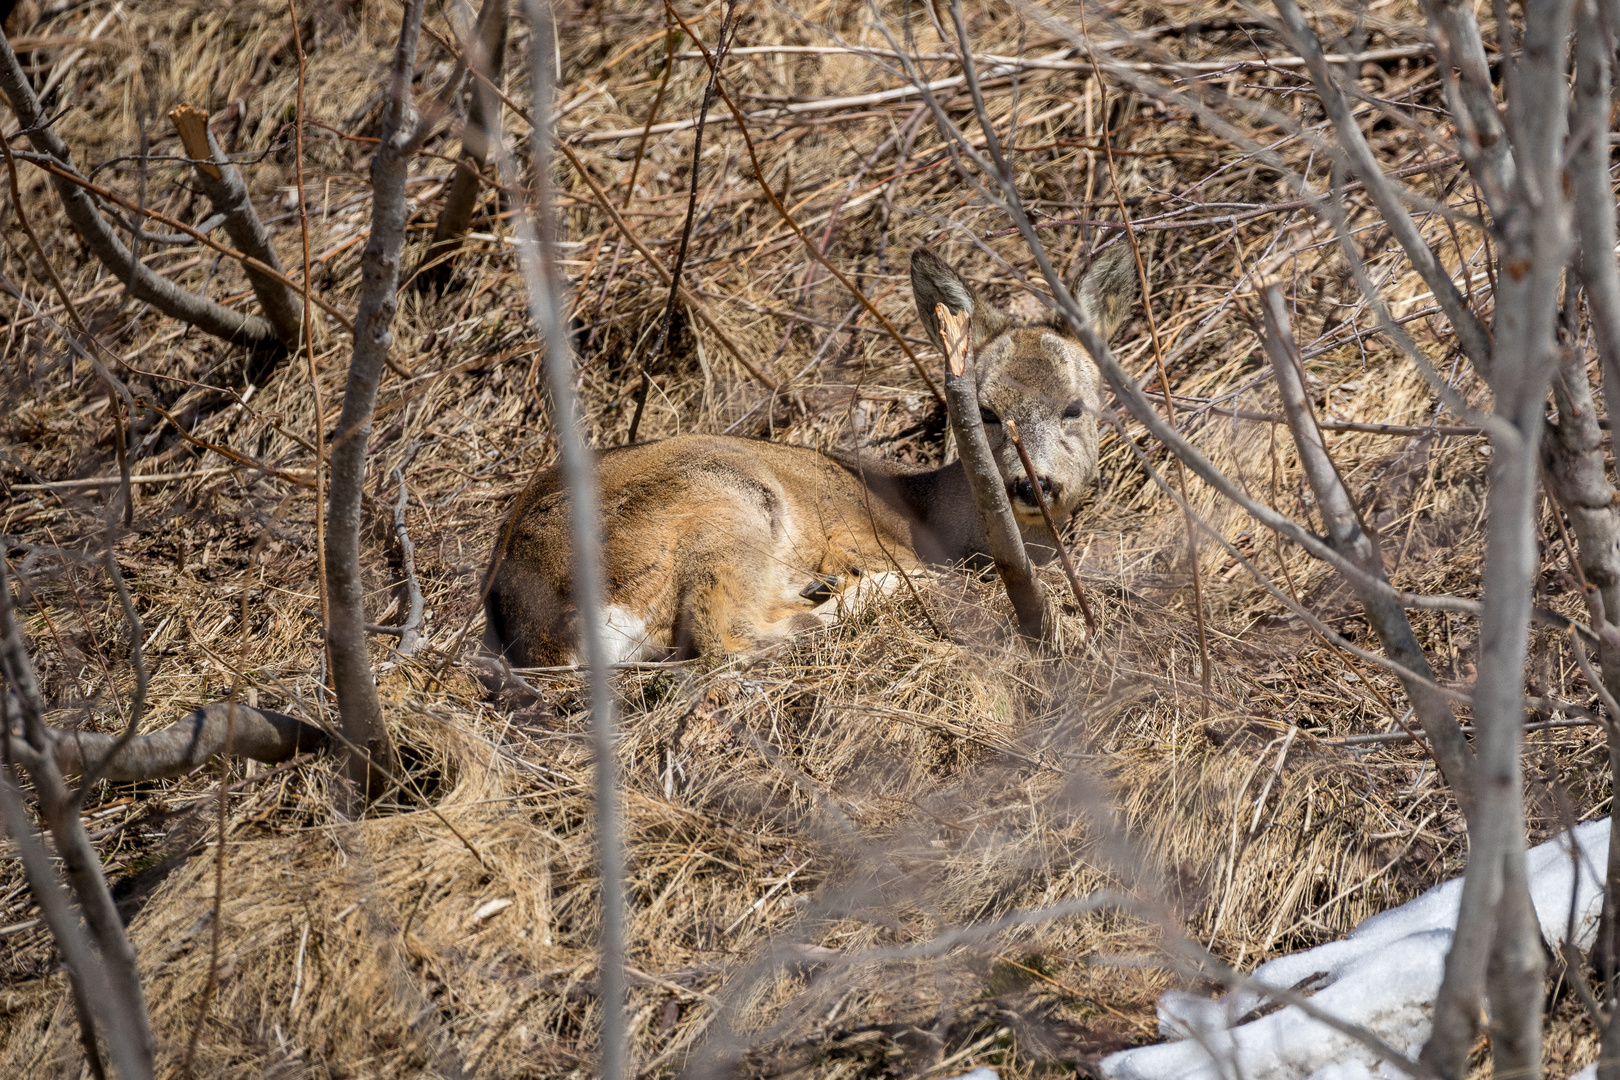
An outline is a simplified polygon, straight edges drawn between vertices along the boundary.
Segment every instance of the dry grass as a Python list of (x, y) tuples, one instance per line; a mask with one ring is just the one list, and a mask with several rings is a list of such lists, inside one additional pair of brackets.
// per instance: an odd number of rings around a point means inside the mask
[[(1200, 547), (1212, 671), (1204, 695), (1182, 516), (1110, 435), (1100, 490), (1072, 534), (1105, 631), (1108, 660), (1082, 647), (1078, 614), (1063, 612), (1059, 655), (1033, 659), (1008, 632), (1005, 600), (980, 579), (940, 573), (907, 597), (767, 655), (619, 677), (631, 884), (634, 1033), (643, 1068), (668, 1076), (708, 1037), (752, 1039), (750, 1075), (941, 1075), (986, 1062), (1019, 1077), (1155, 1036), (1154, 999), (1174, 978), (1153, 963), (1157, 928), (1116, 914), (1076, 917), (1010, 932), (936, 960), (806, 966), (803, 945), (855, 952), (925, 942), (946, 926), (1122, 887), (1170, 903), (1190, 934), (1240, 966), (1327, 939), (1461, 869), (1461, 821), (1422, 751), (1401, 742), (1351, 754), (1333, 738), (1394, 729), (1405, 704), (1396, 682), (1320, 642), (1212, 543)], [(492, 199), (446, 296), (403, 292), (394, 355), (420, 375), (384, 385), (372, 469), (377, 497), (392, 503), (392, 468), (405, 462), (430, 646), (409, 662), (375, 649), (388, 715), (411, 766), (399, 797), (357, 824), (333, 816), (324, 761), (105, 789), (88, 810), (139, 953), (165, 1075), (174, 1075), (195, 1032), (200, 1076), (589, 1075), (594, 1046), (596, 895), (582, 690), (575, 677), (550, 677), (540, 698), (492, 698), (447, 657), (476, 624), (478, 579), (506, 502), (554, 452), (503, 212)], [(806, 255), (761, 196), (732, 123), (709, 127), (688, 280), (736, 347), (785, 386), (770, 396), (683, 314), (653, 380), (641, 437), (719, 430), (935, 462), (944, 421), (901, 352)], [(137, 594), (154, 673), (150, 728), (243, 681), (260, 703), (324, 720), (313, 497), (305, 488), (223, 463), (164, 430), (133, 467), (190, 478), (143, 486), (116, 555)], [(1425, 425), (1437, 409), (1421, 379), (1375, 336), (1328, 234), (1298, 210), (1144, 233), (1153, 305), (1186, 430), (1248, 488), (1304, 521), (1313, 511), (1286, 432), (1212, 411), (1273, 405), (1246, 308), (1244, 272), (1263, 265), (1289, 280), (1321, 412), (1334, 418)], [(0, 236), (5, 325), (4, 518), (41, 678), (64, 723), (116, 727), (130, 687), (127, 633), (102, 576), (24, 544), (99, 550), (104, 534), (96, 491), (18, 487), (111, 472), (108, 395), (33, 306), (62, 321), (46, 277), (10, 229)], [(156, 155), (180, 152), (162, 113), (182, 98), (236, 114), (217, 129), (246, 169), (286, 264), (300, 263), (290, 130), (297, 75), (284, 5), (86, 5), (47, 18), (25, 2), (12, 31), (43, 71), (101, 28), (62, 80), (60, 129), (83, 165), (133, 153), (145, 117)], [(1019, 185), (1046, 217), (1117, 218), (1098, 133), (1112, 131), (1132, 216), (1218, 217), (1284, 197), (1274, 178), (1187, 119), (1063, 72), (992, 85), (991, 111), (1005, 125), (1016, 98)], [(253, 372), (240, 355), (135, 305), (78, 249), (39, 173), (24, 168), (25, 206), (76, 300), (143, 396), (174, 408), (199, 437), (303, 476), (314, 464), (306, 440), (334, 423), (349, 343), (329, 325), (317, 347), (322, 418), (302, 361)], [(992, 296), (1028, 307), (1014, 277), (1033, 263), (1005, 223), (956, 180), (928, 123), (900, 162), (891, 147), (852, 185), (828, 251), (903, 331), (916, 336), (904, 260), (924, 240), (956, 257)], [(320, 2), (307, 7), (308, 133), (314, 287), (352, 309), (367, 215), (366, 154), (398, 5)], [(1328, 439), (1405, 589), (1477, 595), (1485, 461), (1479, 439), (1342, 433)], [(559, 194), (589, 435), (603, 447), (622, 441), (666, 293), (569, 172)], [(636, 140), (590, 141), (589, 133), (640, 128), (663, 70), (661, 8), (562, 5), (564, 130), (619, 201)], [(0, 881), (0, 1072), (32, 1077), (79, 1075), (74, 1019), (48, 938), (10, 861)], [(915, 108), (903, 101), (755, 126), (768, 181), (817, 240), (863, 161)], [(1607, 810), (1610, 786), (1596, 729), (1555, 727), (1529, 736), (1535, 837)], [(1267, 573), (1356, 642), (1371, 635), (1335, 577), (1194, 485), (1193, 503)], [(867, 58), (751, 56), (729, 64), (737, 93), (817, 98), (876, 92), (900, 80)], [(673, 253), (689, 180), (691, 131), (652, 137), (626, 217), (661, 257)], [(882, 44), (859, 3), (745, 7), (739, 44)], [(1279, 48), (1268, 33), (1219, 29), (1240, 7), (1215, 1), (1126, 15), (1131, 26), (1207, 24), (1161, 40), (1176, 56), (1217, 59)], [(239, 270), (190, 245), (153, 254), (151, 265), (189, 287), (251, 306)], [(1417, 630), (1443, 680), (1469, 682), (1475, 624), (1459, 616), (1416, 612)], [(1351, 196), (1356, 225), (1399, 316), (1423, 309), (1422, 287)], [(422, 249), (456, 142), (449, 132), (422, 157), (407, 266)], [(364, 540), (378, 622), (396, 621), (400, 572), (382, 518)], [(1438, 105), (1432, 70), (1422, 57), (1362, 68), (1369, 90)], [(1539, 694), (1588, 700), (1558, 637), (1542, 633), (1528, 680)], [(972, 13), (981, 50), (1046, 52), (1037, 28), (999, 7)], [(1299, 110), (1287, 72), (1250, 68), (1221, 78), (1228, 90)], [(202, 215), (173, 161), (150, 166), (148, 199), (191, 221)], [(701, 65), (678, 59), (661, 119), (692, 117), (702, 89)], [(1548, 1046), (1572, 1065), (1595, 1052), (1576, 1008), (1557, 1011)], [(1357, 23), (1367, 47), (1411, 43), (1412, 4)], [(1540, 602), (1573, 611), (1566, 551), (1548, 541)], [(1373, 128), (1390, 169), (1436, 155), (1405, 129)], [(1062, 225), (1046, 232), (1055, 257), (1075, 273), (1093, 238)], [(1476, 254), (1478, 231), (1427, 222), (1451, 264)], [(1139, 308), (1120, 349), (1132, 369), (1149, 369), (1153, 348)], [(420, 94), (436, 92), (451, 60), (425, 39)], [(1411, 183), (1462, 206), (1451, 167)], [(1446, 369), (1449, 341), (1422, 317), (1409, 326)], [(246, 406), (186, 392), (254, 381)], [(124, 160), (101, 177), (133, 193), (139, 168)], [(1098, 815), (1123, 828), (1129, 853), (1099, 840)], [(233, 783), (219, 863), (217, 784)], [(710, 5), (695, 26), (712, 39), (721, 7)]]

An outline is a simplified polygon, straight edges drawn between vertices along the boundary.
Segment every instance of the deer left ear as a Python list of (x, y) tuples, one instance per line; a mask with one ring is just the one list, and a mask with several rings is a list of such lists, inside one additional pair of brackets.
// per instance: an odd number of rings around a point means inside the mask
[(935, 306), (943, 302), (950, 310), (969, 313), (972, 342), (976, 350), (986, 342), (1003, 332), (1012, 320), (1005, 313), (983, 300), (961, 275), (927, 247), (919, 247), (913, 251), (910, 262), (910, 273), (918, 315), (931, 342), (943, 353), (945, 349), (935, 313)]

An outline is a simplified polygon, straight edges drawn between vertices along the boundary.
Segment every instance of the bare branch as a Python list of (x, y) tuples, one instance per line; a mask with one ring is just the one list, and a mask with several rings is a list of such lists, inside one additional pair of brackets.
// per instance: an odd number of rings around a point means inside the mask
[(1570, 160), (1574, 216), (1579, 246), (1577, 270), (1586, 295), (1593, 335), (1602, 364), (1606, 393), (1620, 393), (1620, 270), (1616, 263), (1616, 205), (1610, 178), (1607, 112), (1612, 89), (1610, 28), (1583, 10), (1575, 44), (1576, 72), (1573, 107), (1575, 113)]
[[(822, 265), (873, 317), (907, 357), (935, 399), (943, 403), (945, 399), (926, 368), (906, 340), (859, 287), (834, 265), (797, 223), (766, 180), (766, 173), (758, 158), (755, 146), (742, 113), (722, 83), (717, 82), (717, 87), (723, 100), (737, 122), (760, 189), (782, 220), (801, 242), (813, 259)], [(693, 42), (698, 44), (711, 68), (717, 68), (717, 61), (670, 0), (664, 0), (666, 8), (680, 23)]]
[(168, 113), (194, 163), (194, 175), (238, 250), (278, 273), (282, 278), (268, 276), (249, 263), (244, 263), (244, 271), (280, 342), (290, 349), (296, 346), (302, 334), (303, 321), (302, 305), (295, 291), (284, 283), (284, 271), (248, 193), (241, 172), (220, 149), (208, 124), (208, 113), (185, 101)]
[[(575, 375), (560, 295), (562, 279), (554, 254), (554, 225), (549, 195), (551, 147), (563, 148), (550, 121), (554, 72), (549, 63), (556, 37), (549, 6), (535, 0), (525, 0), (525, 13), (530, 26), (530, 63), (537, 120), (532, 146), (534, 180), (539, 189), (532, 217), (527, 207), (514, 218), (520, 241), (518, 248), (531, 320), (548, 347), (545, 369), (557, 424), (559, 466), (569, 497), (570, 542), (574, 557), (573, 599), (579, 613), (581, 648), (589, 669), (595, 820), (601, 887), (601, 935), (599, 981), (601, 1059), (598, 1075), (603, 1080), (622, 1080), (629, 1072), (629, 1041), (626, 1014), (626, 894), (615, 747), (617, 729), (601, 610), (605, 593), (599, 503), (591, 457), (583, 439), (573, 381)], [(523, 192), (514, 163), (502, 145), (496, 151), (503, 181), (514, 191)]]
[(145, 658), (144, 628), (117, 562), (113, 545), (115, 534), (109, 521), (102, 563), (111, 581), (128, 625), (130, 658), (135, 677), (124, 730), (107, 749), (104, 755), (87, 767), (74, 800), (76, 807), (82, 804), (92, 787), (105, 776), (106, 765), (133, 739), (144, 716), (150, 677)]
[(509, 0), (484, 0), (470, 44), (463, 51), (474, 54), (467, 58), (467, 66), (485, 78), (474, 78), (457, 164), (430, 242), (412, 276), (418, 289), (442, 289), (450, 277), (454, 259), (470, 226), (483, 186), (484, 170), (490, 158), (490, 146), (501, 138), (499, 100), (491, 88), (503, 82), (509, 20)]
[(1362, 184), (1415, 269), (1419, 272), (1452, 325), (1463, 352), (1482, 374), (1489, 376), (1491, 358), (1489, 338), (1449, 274), (1422, 236), (1397, 191), (1397, 184), (1383, 174), (1325, 58), (1315, 34), (1311, 32), (1294, 0), (1275, 0), (1286, 36), (1306, 61), (1314, 86), (1338, 137), (1334, 147)]
[(81, 1024), (81, 1041), (95, 1073), (101, 1074), (96, 1024), (106, 1033), (108, 1048), (118, 1073), (127, 1079), (153, 1076), (152, 1057), (140, 1055), (141, 1035), (139, 1024), (131, 1026), (127, 1001), (104, 992), (110, 981), (100, 958), (91, 942), (39, 836), (28, 817), (21, 792), (9, 766), (0, 766), (0, 819), (18, 852), (30, 891), (68, 968)]
[(1021, 632), (1032, 641), (1046, 639), (1046, 594), (1028, 558), (1006, 489), (982, 425), (969, 329), (969, 312), (954, 312), (942, 302), (935, 309), (948, 363), (945, 390), (949, 419), (986, 536), (988, 550), (1015, 609)]
[(1494, 215), (1506, 212), (1515, 180), (1514, 158), (1496, 103), (1487, 58), (1472, 4), (1459, 0), (1427, 0), (1424, 4), (1437, 52), (1452, 119), (1458, 130), (1459, 148)]
[(686, 211), (675, 256), (670, 271), (671, 282), (658, 332), (652, 347), (640, 358), (641, 380), (635, 395), (635, 406), (626, 438), (626, 445), (636, 441), (651, 385), (649, 366), (663, 354), (671, 331), (696, 214), (702, 169), (702, 151), (706, 122), (722, 64), (735, 37), (736, 0), (728, 0), (717, 36), (715, 61), (709, 67), (709, 75), (700, 104), (694, 136)]
[[(1260, 298), (1266, 328), (1263, 343), (1271, 362), (1282, 403), (1302, 464), (1335, 549), (1372, 576), (1387, 581), (1378, 542), (1363, 527), (1343, 480), (1329, 455), (1306, 390), (1282, 292), (1273, 281), (1263, 285)], [(1445, 697), (1429, 689), (1434, 674), (1405, 614), (1404, 606), (1383, 592), (1362, 588), (1351, 582), (1369, 621), (1391, 659), (1423, 678), (1401, 680), (1419, 722), (1428, 737), (1436, 762), (1466, 815), (1473, 809), (1473, 755)]]
[[(128, 1044), (118, 1050), (118, 1055), (127, 1055), (132, 1064), (127, 1077), (143, 1078), (152, 1076), (153, 1042), (134, 952), (103, 875), (100, 860), (88, 838), (75, 800), (51, 756), (41, 754), (28, 767), (38, 797), (41, 816), (52, 834), (68, 885), (76, 898), (101, 961), (103, 980), (96, 988), (105, 992), (118, 1016), (114, 1028)], [(9, 686), (1, 693), (9, 698), (0, 714), (8, 749), (43, 751), (50, 742), (37, 682), (16, 615), (5, 559), (0, 558), (0, 668)], [(20, 707), (21, 740), (16, 739), (10, 701)]]
[[(232, 343), (255, 348), (279, 347), (279, 340), (267, 319), (242, 314), (180, 288), (139, 262), (102, 217), (84, 188), (54, 171), (48, 170), (70, 223), (92, 253), (119, 279), (128, 282), (130, 294), (167, 314)], [(4, 92), (34, 148), (53, 159), (58, 169), (77, 177), (68, 148), (50, 126), (8, 40), (0, 33), (0, 92)]]

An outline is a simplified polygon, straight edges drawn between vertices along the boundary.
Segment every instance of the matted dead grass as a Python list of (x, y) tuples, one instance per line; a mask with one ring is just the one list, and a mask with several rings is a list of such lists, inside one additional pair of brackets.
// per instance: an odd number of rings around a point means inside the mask
[[(956, 572), (769, 654), (617, 676), (629, 859), (633, 1030), (642, 1073), (672, 1076), (698, 1047), (740, 1050), (749, 1076), (943, 1075), (984, 1062), (1019, 1077), (1065, 1062), (1085, 1074), (1105, 1051), (1155, 1037), (1159, 928), (1118, 914), (1083, 915), (1012, 930), (937, 957), (841, 963), (842, 957), (923, 945), (947, 928), (1119, 887), (1170, 907), (1190, 935), (1242, 967), (1332, 937), (1461, 869), (1461, 822), (1425, 755), (1409, 743), (1333, 746), (1344, 735), (1397, 731), (1405, 701), (1393, 679), (1323, 644), (1212, 542), (1199, 548), (1211, 667), (1205, 693), (1182, 515), (1109, 434), (1100, 489), (1071, 532), (1107, 651), (1091, 650), (1054, 569), (1060, 648), (1035, 658), (1011, 634), (998, 586)], [(328, 762), (208, 771), (173, 783), (108, 786), (87, 811), (137, 946), (165, 1075), (177, 1076), (193, 1039), (197, 1076), (587, 1076), (595, 1053), (597, 892), (583, 689), (574, 675), (535, 675), (541, 694), (492, 698), (453, 657), (478, 636), (478, 580), (507, 501), (555, 453), (501, 202), (489, 200), (448, 293), (403, 292), (394, 354), (416, 374), (384, 384), (370, 473), (380, 508), (406, 474), (430, 645), (412, 660), (375, 649), (389, 720), (409, 765), (400, 791), (359, 823), (333, 815)], [(1245, 307), (1251, 269), (1284, 274), (1322, 415), (1422, 427), (1438, 418), (1428, 387), (1373, 334), (1331, 238), (1298, 210), (1240, 216), (1284, 196), (1276, 180), (1189, 120), (1069, 71), (989, 85), (998, 123), (1018, 115), (1015, 161), (1023, 194), (1046, 218), (1116, 218), (1099, 138), (1110, 132), (1133, 218), (1179, 212), (1204, 224), (1144, 231), (1154, 310), (1185, 430), (1252, 491), (1307, 522), (1311, 502), (1285, 431), (1229, 414), (1274, 405)], [(734, 124), (709, 126), (687, 280), (740, 351), (784, 386), (769, 395), (681, 312), (668, 354), (653, 361), (642, 438), (716, 430), (937, 462), (945, 422), (899, 348), (818, 271), (759, 194)], [(149, 728), (241, 682), (260, 703), (324, 722), (314, 499), (307, 488), (202, 453), (147, 412), (135, 475), (180, 474), (138, 488), (135, 522), (114, 547), (137, 597), (153, 674)], [(285, 5), (22, 4), (9, 29), (25, 60), (59, 82), (59, 129), (87, 167), (135, 153), (144, 121), (156, 156), (179, 152), (162, 113), (183, 98), (227, 115), (216, 131), (238, 155), (287, 266), (301, 265), (291, 144), (296, 72)], [(0, 234), (6, 385), (4, 522), (42, 681), (64, 723), (116, 727), (130, 687), (127, 631), (99, 573), (39, 549), (101, 549), (101, 488), (45, 485), (111, 472), (107, 392), (62, 348), (49, 281), (11, 228)], [(920, 350), (904, 268), (915, 243), (934, 243), (1001, 301), (1026, 308), (1030, 255), (952, 174), (930, 123), (904, 127), (916, 103), (902, 100), (759, 122), (753, 130), (774, 191)], [(308, 478), (311, 435), (335, 420), (349, 343), (323, 321), (314, 387), (302, 359), (266, 369), (143, 308), (80, 253), (39, 173), (24, 168), (25, 207), (77, 302), (143, 397), (162, 403), (200, 438)], [(369, 206), (364, 173), (398, 4), (309, 6), (307, 189), (316, 289), (352, 309)], [(1404, 589), (1477, 595), (1484, 493), (1482, 439), (1330, 432), (1330, 446)], [(588, 431), (598, 446), (622, 443), (666, 293), (569, 171), (558, 195)], [(662, 8), (561, 5), (564, 133), (620, 201), (636, 142), (603, 135), (645, 125), (664, 61)], [(13, 861), (0, 879), (0, 1072), (33, 1078), (81, 1073), (66, 985)], [(1599, 732), (1564, 726), (1530, 734), (1532, 825), (1538, 838), (1609, 807)], [(752, 105), (867, 94), (898, 85), (896, 73), (862, 56), (753, 54), (729, 62), (734, 90)], [(1193, 505), (1259, 567), (1354, 641), (1370, 639), (1352, 598), (1328, 573), (1192, 484)], [(651, 137), (625, 215), (656, 253), (670, 258), (685, 208), (690, 130)], [(1249, 57), (1277, 43), (1233, 3), (1124, 13), (1187, 59)], [(743, 8), (739, 44), (883, 45), (858, 3)], [(1452, 356), (1416, 280), (1351, 200), (1386, 295), (1444, 369)], [(150, 255), (152, 266), (189, 287), (251, 305), (238, 269), (183, 245)], [(1440, 677), (1468, 684), (1476, 631), (1462, 616), (1413, 613)], [(456, 145), (453, 129), (429, 146), (415, 175), (408, 267), (423, 247)], [(401, 574), (381, 510), (364, 539), (376, 622), (399, 621)], [(1557, 636), (1539, 631), (1529, 686), (1547, 698), (1588, 701)], [(1050, 51), (1036, 27), (997, 7), (969, 13), (984, 52)], [(1432, 73), (1420, 56), (1361, 69), (1370, 90), (1438, 105)], [(1410, 4), (1344, 23), (1355, 48), (1412, 43)], [(147, 198), (190, 221), (202, 215), (175, 161), (152, 162)], [(702, 66), (679, 58), (659, 119), (691, 118), (702, 90)], [(1548, 1047), (1570, 1065), (1595, 1051), (1577, 1009), (1559, 1006)], [(1246, 67), (1226, 87), (1298, 108), (1287, 71)], [(1566, 551), (1549, 539), (1539, 602), (1572, 611)], [(1078, 273), (1098, 232), (1055, 224), (1046, 235), (1067, 273)], [(1119, 340), (1122, 361), (1147, 373), (1153, 348), (1141, 310)], [(1431, 152), (1404, 129), (1374, 129), (1391, 169)], [(425, 37), (419, 94), (435, 93), (453, 62)], [(1479, 234), (1463, 226), (1442, 256), (1474, 259)], [(139, 163), (124, 159), (100, 178), (134, 192)], [(712, 38), (722, 9), (711, 4), (693, 25)], [(230, 784), (220, 849), (217, 786)]]

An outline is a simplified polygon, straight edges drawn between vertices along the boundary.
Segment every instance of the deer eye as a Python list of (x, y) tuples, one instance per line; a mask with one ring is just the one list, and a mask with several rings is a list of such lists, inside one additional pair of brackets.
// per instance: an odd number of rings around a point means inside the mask
[(1084, 409), (1081, 401), (1077, 400), (1070, 403), (1064, 410), (1062, 414), (1062, 419), (1067, 420), (1079, 419), (1083, 414)]
[(982, 423), (986, 425), (999, 425), (1001, 422), (999, 416), (989, 409), (982, 407), (980, 409), (980, 418)]

